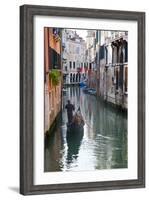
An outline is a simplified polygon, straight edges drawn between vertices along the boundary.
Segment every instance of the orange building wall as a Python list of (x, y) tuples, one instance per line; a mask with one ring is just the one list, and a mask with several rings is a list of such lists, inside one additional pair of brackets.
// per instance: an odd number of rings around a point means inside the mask
[(53, 29), (51, 28), (46, 28), (48, 27), (44, 28), (44, 63), (46, 76), (45, 89), (48, 88), (48, 93), (44, 92), (46, 93), (43, 94), (48, 96), (44, 98), (49, 100), (47, 102), (46, 100), (45, 111), (45, 133), (48, 131), (58, 115), (61, 109), (61, 82), (56, 86), (53, 85), (51, 80), (49, 76), (50, 70), (49, 72), (50, 67), (49, 52), (49, 47), (53, 49), (59, 54), (61, 53), (61, 41), (56, 41), (53, 36)]
[(54, 49), (59, 55), (61, 52), (61, 42), (59, 41), (55, 42), (57, 41), (54, 39), (53, 33), (53, 29), (51, 28), (49, 28), (49, 44), (52, 49)]
[(49, 68), (49, 57), (48, 59), (49, 55), (48, 56), (49, 53), (49, 49), (48, 51), (49, 45), (49, 39), (48, 41), (49, 36), (49, 32), (48, 29), (50, 28), (45, 27), (44, 30), (44, 60), (45, 72), (48, 72)]

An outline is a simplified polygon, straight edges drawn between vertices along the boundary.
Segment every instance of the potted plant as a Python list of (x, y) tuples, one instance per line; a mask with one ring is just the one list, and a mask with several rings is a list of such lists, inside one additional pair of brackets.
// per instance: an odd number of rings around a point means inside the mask
[(57, 86), (59, 84), (61, 75), (59, 70), (55, 69), (52, 69), (49, 74), (49, 76), (51, 79), (54, 86)]

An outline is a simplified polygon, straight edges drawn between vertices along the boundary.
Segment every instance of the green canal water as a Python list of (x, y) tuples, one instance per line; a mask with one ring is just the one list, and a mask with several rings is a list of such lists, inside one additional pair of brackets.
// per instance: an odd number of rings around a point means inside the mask
[[(60, 171), (70, 171), (93, 170), (106, 169), (123, 168), (127, 168), (128, 163), (127, 158), (127, 117), (126, 113), (124, 113), (106, 104), (102, 101), (92, 95), (86, 94), (78, 87), (69, 87), (63, 97), (62, 110), (61, 117), (58, 122), (53, 133), (45, 137), (44, 158), (44, 168), (45, 172)], [(67, 125), (67, 114), (65, 106), (69, 98), (75, 106), (76, 111), (80, 105), (83, 117), (85, 121), (85, 124), (83, 133), (68, 134)]]

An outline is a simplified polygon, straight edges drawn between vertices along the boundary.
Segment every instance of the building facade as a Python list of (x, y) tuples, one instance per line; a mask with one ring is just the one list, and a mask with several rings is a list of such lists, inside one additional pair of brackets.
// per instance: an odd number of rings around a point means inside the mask
[(128, 36), (127, 32), (109, 31), (100, 31), (100, 38), (99, 57), (98, 55), (99, 60), (99, 64), (97, 68), (98, 73), (100, 82), (97, 89), (98, 89), (98, 95), (108, 102), (110, 102), (119, 106), (124, 109), (127, 109), (128, 85)]
[(91, 88), (96, 88), (96, 69), (97, 65), (96, 60), (96, 31), (94, 30), (88, 30), (87, 33), (86, 42), (87, 46), (86, 51), (86, 64), (88, 71), (87, 69), (88, 74), (87, 79), (88, 86)]
[(106, 101), (119, 106), (124, 109), (127, 109), (128, 86), (128, 32), (112, 31), (105, 31), (93, 30), (89, 30), (87, 35), (86, 42), (87, 43), (86, 56), (88, 76), (88, 87), (96, 89), (97, 95), (104, 99)]
[(85, 58), (86, 44), (84, 40), (77, 34), (75, 30), (67, 29), (63, 29), (62, 32), (62, 54), (63, 72), (63, 83), (67, 85), (74, 85), (79, 83), (85, 79)]
[[(51, 28), (45, 27), (44, 30), (44, 132), (46, 133), (51, 128), (59, 114), (61, 109), (61, 86), (62, 82), (61, 75), (61, 48), (61, 30), (56, 28)], [(53, 84), (52, 77), (50, 76), (53, 71), (54, 70), (59, 73), (59, 80), (57, 84)]]

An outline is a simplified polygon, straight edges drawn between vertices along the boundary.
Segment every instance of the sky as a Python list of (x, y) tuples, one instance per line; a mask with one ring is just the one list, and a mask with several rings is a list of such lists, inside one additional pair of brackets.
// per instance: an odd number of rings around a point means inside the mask
[(81, 30), (77, 29), (76, 30), (77, 34), (85, 40), (86, 40), (87, 32), (87, 30), (83, 30), (79, 29)]
[(76, 31), (78, 35), (84, 39), (85, 40), (86, 40), (87, 32), (87, 30), (81, 29), (69, 29), (75, 31)]

